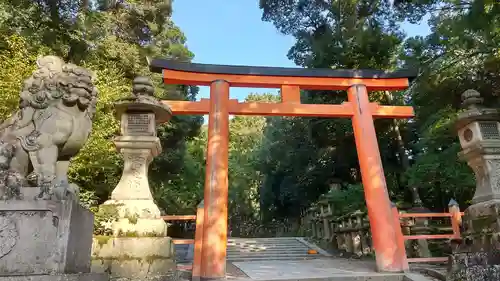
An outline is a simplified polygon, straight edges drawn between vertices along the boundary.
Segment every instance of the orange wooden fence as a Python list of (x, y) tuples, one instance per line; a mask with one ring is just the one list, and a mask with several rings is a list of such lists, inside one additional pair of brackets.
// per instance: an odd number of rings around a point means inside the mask
[[(428, 246), (417, 245), (418, 250), (413, 248), (415, 245), (409, 241), (428, 240), (438, 241), (440, 238), (446, 242), (446, 239), (461, 240), (460, 227), (463, 214), (455, 200), (450, 200), (449, 209), (447, 213), (430, 213), (425, 212), (415, 213), (401, 213), (394, 205), (392, 209), (393, 223), (400, 226), (396, 228), (397, 258), (397, 262), (401, 268), (407, 268), (409, 263), (436, 262), (447, 262), (447, 257), (430, 257), (426, 254), (430, 254)], [(336, 250), (345, 252), (349, 255), (355, 255), (359, 257), (369, 255), (373, 252), (373, 248), (370, 229), (370, 225), (365, 212), (358, 211), (338, 217), (332, 215), (331, 209), (336, 206), (331, 206), (327, 199), (308, 209), (303, 213), (301, 222), (304, 235), (329, 244)], [(440, 226), (429, 226), (427, 220), (432, 218), (438, 219), (442, 222)], [(415, 235), (424, 233), (433, 229), (440, 232), (436, 233), (424, 235)], [(443, 222), (443, 219), (450, 218), (452, 222)], [(410, 253), (410, 249), (417, 250), (417, 253)], [(427, 253), (421, 254), (422, 250)]]
[[(167, 216), (162, 216), (162, 219), (166, 221), (185, 221), (196, 220), (196, 215), (165, 215)], [(194, 239), (172, 239), (172, 243), (176, 245), (189, 244), (195, 244)], [(192, 270), (192, 265), (177, 265), (177, 269), (180, 270)]]
[[(195, 221), (196, 219), (196, 215), (165, 215), (167, 216), (162, 216), (161, 218), (166, 221)], [(194, 239), (172, 239), (173, 244), (194, 244)]]
[(190, 221), (195, 220), (196, 224), (195, 229), (195, 239), (173, 239), (172, 242), (177, 245), (184, 244), (194, 244), (194, 254), (193, 261), (192, 265), (178, 265), (177, 268), (181, 270), (192, 270), (192, 280), (195, 281), (200, 280), (201, 273), (202, 251), (203, 226), (204, 214), (204, 205), (203, 201), (197, 206), (197, 215), (173, 215), (161, 216), (166, 221)]
[(162, 216), (161, 218), (166, 221), (174, 221), (191, 220), (196, 220), (196, 215), (165, 215), (167, 216)]
[[(444, 239), (457, 240), (461, 239), (460, 226), (464, 213), (460, 211), (458, 204), (451, 204), (449, 207), (449, 212), (445, 213), (399, 213), (397, 207), (393, 205), (393, 213), (395, 224), (399, 225), (398, 238), (398, 249), (400, 250), (400, 254), (405, 263), (413, 263), (436, 262), (447, 262), (449, 257), (434, 257), (412, 258), (407, 258), (405, 248), (405, 241), (409, 240), (413, 240), (428, 239), (426, 240)], [(453, 233), (447, 234), (412, 235), (403, 235), (401, 228), (401, 219), (410, 218), (445, 218), (450, 217), (451, 221)]]
[[(402, 264), (401, 268), (408, 269), (408, 263), (439, 262), (444, 262), (448, 261), (448, 257), (432, 257), (410, 258), (407, 257), (405, 246), (405, 241), (425, 239), (429, 240), (442, 239), (458, 240), (461, 239), (460, 227), (464, 213), (460, 211), (458, 204), (450, 204), (448, 213), (400, 213), (395, 205), (392, 206), (392, 211), (394, 224), (398, 225), (397, 230), (397, 239), (399, 260)], [(193, 280), (199, 280), (201, 274), (202, 252), (203, 223), (204, 215), (204, 205), (203, 202), (198, 206), (196, 215), (169, 215), (161, 217), (166, 221), (183, 221), (196, 220), (196, 226), (195, 239), (173, 239), (173, 244), (194, 244), (194, 256), (192, 266), (181, 266), (181, 269), (192, 269)], [(451, 218), (452, 233), (446, 234), (408, 235), (403, 235), (401, 224), (401, 219), (411, 219), (414, 218)]]

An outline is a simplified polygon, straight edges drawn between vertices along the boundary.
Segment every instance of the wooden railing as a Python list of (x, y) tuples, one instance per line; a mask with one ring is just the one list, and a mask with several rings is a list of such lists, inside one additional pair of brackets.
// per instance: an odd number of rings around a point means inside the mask
[[(196, 215), (168, 215), (160, 217), (165, 221), (171, 222), (174, 221), (196, 221)], [(176, 238), (172, 239), (173, 244), (194, 244), (194, 239), (179, 239)]]
[(178, 265), (176, 269), (185, 270), (192, 270), (192, 280), (196, 281), (200, 280), (201, 272), (202, 248), (203, 230), (204, 208), (204, 203), (203, 201), (198, 205), (196, 215), (169, 215), (161, 217), (166, 221), (195, 221), (195, 235), (194, 239), (173, 239), (174, 244), (194, 244), (194, 252), (192, 265)]
[[(399, 225), (401, 234), (400, 242), (405, 250), (401, 255), (408, 256), (406, 261), (410, 263), (429, 262), (446, 262), (448, 257), (433, 257), (429, 247), (429, 243), (441, 252), (446, 252), (446, 248), (451, 248), (450, 240), (458, 240), (462, 237), (460, 233), (461, 219), (463, 214), (454, 200), (451, 200), (448, 213), (416, 212), (405, 212), (393, 207), (394, 223)], [(369, 220), (366, 212), (357, 211), (338, 217), (331, 214), (333, 206), (323, 203), (312, 207), (303, 213), (302, 220), (302, 234), (311, 238), (335, 251), (358, 257), (369, 256), (373, 253)], [(440, 240), (444, 243), (438, 244), (435, 240)]]
[[(450, 218), (451, 224), (451, 229), (452, 233), (444, 234), (431, 234), (409, 235), (402, 235), (403, 241), (420, 240), (439, 240), (443, 239), (454, 240), (461, 240), (461, 233), (460, 228), (463, 214), (460, 210), (458, 204), (450, 204), (449, 208), (449, 212), (445, 213), (401, 213), (398, 211), (396, 206), (393, 206), (395, 216), (395, 220), (399, 225), (401, 233), (403, 233), (401, 226), (411, 224), (415, 225), (415, 222), (410, 220), (425, 218), (423, 219), (432, 218)], [(408, 258), (405, 256), (407, 258), (407, 262), (411, 263), (426, 262), (447, 262), (449, 257), (424, 257)], [(402, 245), (403, 249), (406, 245)]]

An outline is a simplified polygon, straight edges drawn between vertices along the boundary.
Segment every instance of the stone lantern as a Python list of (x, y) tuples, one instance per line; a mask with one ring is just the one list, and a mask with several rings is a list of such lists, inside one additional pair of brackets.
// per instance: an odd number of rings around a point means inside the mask
[(159, 139), (156, 135), (157, 125), (168, 121), (172, 115), (168, 106), (163, 104), (153, 96), (154, 86), (148, 77), (137, 77), (133, 82), (133, 96), (118, 101), (115, 105), (117, 117), (121, 122), (121, 136), (116, 137), (114, 141), (117, 149), (124, 157), (124, 166), (121, 179), (111, 194), (111, 198), (99, 207), (109, 216), (114, 215), (113, 219), (109, 219), (105, 228), (106, 233), (96, 236), (93, 245), (93, 270), (97, 272), (103, 271), (110, 273), (111, 277), (144, 280), (166, 280), (172, 277), (175, 271), (172, 240), (167, 235), (167, 225), (161, 217), (161, 213), (153, 198), (148, 181), (148, 168), (153, 158), (161, 152), (161, 147)]
[(500, 256), (498, 250), (500, 246), (500, 124), (500, 115), (497, 109), (482, 107), (483, 100), (478, 92), (474, 90), (467, 90), (462, 95), (463, 105), (466, 110), (458, 115), (456, 125), (462, 150), (459, 154), (460, 158), (468, 163), (474, 172), (476, 180), (476, 190), (470, 207), (466, 209), (463, 221), (465, 231), (462, 235), (463, 240), (457, 251), (450, 257), (450, 268), (447, 279), (451, 281), (494, 280), (500, 280)]
[(467, 110), (459, 114), (456, 124), (462, 150), (459, 154), (460, 158), (466, 161), (473, 170), (476, 177), (476, 190), (472, 201), (473, 205), (467, 210), (469, 212), (477, 207), (486, 205), (484, 203), (496, 205), (496, 200), (500, 199), (500, 115), (497, 109), (485, 108), (481, 106), (483, 100), (478, 92), (474, 90), (467, 90), (462, 94), (463, 104)]

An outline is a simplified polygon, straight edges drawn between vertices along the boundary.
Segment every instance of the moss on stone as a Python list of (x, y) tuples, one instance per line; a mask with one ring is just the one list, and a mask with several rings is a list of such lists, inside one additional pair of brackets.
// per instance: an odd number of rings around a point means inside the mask
[(133, 237), (137, 238), (144, 237), (167, 237), (163, 234), (154, 232), (150, 232), (140, 233), (136, 231), (128, 231), (124, 232), (120, 230), (117, 235), (117, 237)]
[(129, 223), (134, 225), (137, 224), (139, 217), (139, 215), (135, 213), (136, 214), (129, 214), (127, 213), (124, 217), (128, 219)]
[(97, 241), (98, 245), (101, 247), (106, 244), (107, 244), (110, 239), (112, 238), (111, 236), (103, 235), (95, 235), (94, 237)]
[(147, 232), (142, 235), (140, 236), (145, 237), (166, 237), (166, 235), (160, 233), (152, 232)]
[(473, 229), (477, 232), (482, 230), (483, 231), (487, 231), (492, 227), (490, 226), (496, 222), (496, 218), (492, 216), (482, 216), (471, 221)]
[(154, 262), (156, 260), (169, 260), (173, 259), (171, 257), (156, 255), (149, 255), (151, 256), (147, 256), (143, 259), (145, 260), (150, 264)]
[(126, 254), (121, 254), (121, 255), (114, 257), (108, 257), (92, 257), (93, 260), (112, 261), (119, 261), (136, 260), (140, 260), (140, 258), (133, 257)]
[(139, 233), (136, 231), (129, 231), (125, 232), (123, 237), (140, 237)]
[(121, 229), (119, 229), (116, 235), (95, 235), (93, 236), (97, 241), (100, 246), (107, 244), (110, 239), (115, 238), (138, 238), (145, 237), (143, 238), (149, 237), (147, 238), (156, 237), (167, 237), (166, 235), (159, 233), (153, 232), (149, 232), (141, 233), (137, 231), (127, 231), (125, 232)]
[(144, 257), (135, 257), (125, 254), (124, 254), (114, 257), (102, 257), (92, 256), (91, 258), (92, 260), (109, 261), (132, 261), (134, 260), (140, 262), (145, 262), (149, 264), (150, 264), (157, 260), (172, 260), (172, 258), (170, 257), (158, 255), (151, 255)]
[(124, 204), (121, 203), (117, 204), (106, 204), (100, 205), (98, 211), (94, 215), (94, 235), (107, 235), (111, 234), (112, 230), (106, 225), (110, 222), (118, 221), (119, 217), (119, 212), (118, 207)]

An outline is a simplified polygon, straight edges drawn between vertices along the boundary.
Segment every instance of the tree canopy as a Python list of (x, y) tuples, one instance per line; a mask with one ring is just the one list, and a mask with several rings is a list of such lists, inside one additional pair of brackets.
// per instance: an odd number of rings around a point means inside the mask
[[(497, 107), (500, 83), (500, 5), (491, 0), (350, 0), (261, 0), (255, 3), (261, 8), (263, 21), (271, 22), (280, 33), (294, 36), (295, 42), (287, 56), (302, 68), (392, 69), (412, 68), (419, 73), (408, 90), (392, 92), (370, 92), (370, 99), (382, 104), (397, 105), (407, 104), (415, 107), (416, 117), (410, 120), (376, 119), (377, 136), (391, 200), (410, 207), (420, 203), (433, 210), (443, 210), (452, 197), (464, 207), (469, 203), (475, 188), (474, 176), (470, 168), (456, 156), (460, 149), (454, 126), (456, 115), (460, 110), (462, 92), (471, 88), (478, 90), (484, 98), (486, 106)], [(114, 116), (113, 101), (129, 92), (132, 79), (137, 75), (150, 75), (156, 84), (156, 95), (162, 99), (195, 100), (199, 88), (188, 86), (164, 86), (159, 75), (147, 71), (146, 56), (163, 57), (189, 62), (194, 56), (185, 45), (186, 39), (182, 32), (171, 20), (171, 1), (157, 0), (144, 1), (136, 0), (124, 1), (0, 0), (0, 87), (4, 93), (0, 97), (0, 118), (4, 119), (16, 109), (21, 82), (34, 70), (36, 57), (53, 54), (91, 69), (97, 73), (96, 84), (100, 92), (97, 115), (89, 142), (71, 164), (71, 180), (79, 184), (83, 191), (80, 196), (87, 205), (94, 206), (105, 200), (121, 176), (122, 159), (113, 146), (112, 139), (118, 132), (118, 123)], [(364, 207), (360, 173), (351, 122), (347, 119), (272, 117), (235, 117), (230, 120), (229, 220), (233, 235), (250, 235), (258, 230), (255, 224), (268, 225), (276, 221), (297, 220), (303, 210), (318, 200), (321, 194), (331, 192), (338, 213)], [(157, 130), (164, 152), (154, 160), (150, 173), (151, 185), (157, 202), (167, 214), (192, 214), (203, 195), (207, 131), (200, 116), (176, 116)], [(301, 91), (301, 103), (338, 104), (346, 100), (346, 91)], [(403, 22), (420, 23), (425, 21), (430, 26), (430, 35), (409, 37), (403, 27)], [(264, 95), (250, 94), (247, 101), (279, 102), (279, 97), (269, 94)]]
[[(474, 88), (481, 92), (487, 106), (498, 107), (498, 86), (499, 30), (500, 6), (492, 1), (339, 1), (333, 0), (303, 1), (260, 0), (262, 19), (273, 23), (280, 32), (294, 36), (297, 40), (287, 55), (298, 65), (309, 68), (370, 68), (388, 70), (399, 68), (412, 68), (420, 73), (408, 90), (399, 92), (370, 92), (372, 100), (384, 104), (410, 104), (416, 109), (416, 117), (411, 120), (376, 120), (376, 127), (379, 145), (391, 199), (412, 206), (421, 198), (426, 207), (437, 210), (445, 209), (450, 198), (456, 198), (464, 208), (473, 196), (475, 185), (472, 170), (456, 156), (460, 149), (453, 121), (460, 108), (460, 94), (467, 89)], [(339, 198), (361, 181), (350, 120), (310, 118), (281, 118), (270, 122), (265, 130), (265, 143), (262, 148), (261, 173), (265, 179), (261, 189), (261, 202), (267, 202), (270, 218), (295, 217), (321, 194), (340, 186)], [(303, 91), (302, 103), (340, 103), (346, 99), (345, 93), (337, 91)], [(407, 37), (402, 27), (403, 22), (422, 23), (427, 17), (431, 32), (427, 37)]]
[[(91, 136), (85, 147), (71, 163), (70, 172), (71, 180), (82, 187), (81, 197), (87, 205), (95, 205), (105, 200), (120, 178), (123, 161), (114, 148), (112, 138), (119, 133), (118, 123), (114, 115), (113, 102), (120, 97), (129, 94), (132, 80), (136, 75), (150, 75), (157, 84), (156, 95), (161, 98), (195, 100), (198, 88), (185, 86), (165, 87), (159, 75), (150, 74), (147, 68), (146, 56), (160, 56), (185, 61), (191, 60), (194, 56), (185, 46), (186, 37), (171, 20), (171, 2), (162, 0), (152, 1), (75, 1), (49, 0), (31, 1), (23, 0), (17, 1), (2, 0), (0, 4), (0, 81), (2, 91), (0, 109), (0, 114), (3, 119), (16, 110), (21, 81), (26, 79), (34, 68), (37, 57), (48, 54), (60, 56), (66, 60), (89, 68), (96, 73), (99, 96), (97, 112)], [(163, 209), (167, 208), (163, 192), (157, 189), (168, 189), (171, 182), (177, 185), (186, 184), (179, 178), (185, 178), (184, 174), (189, 164), (184, 162), (184, 158), (189, 158), (187, 141), (198, 135), (202, 121), (201, 117), (192, 116), (188, 117), (175, 117), (171, 122), (160, 127), (158, 131), (164, 153), (154, 161), (151, 171), (152, 184), (155, 188), (155, 197)]]

